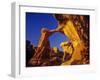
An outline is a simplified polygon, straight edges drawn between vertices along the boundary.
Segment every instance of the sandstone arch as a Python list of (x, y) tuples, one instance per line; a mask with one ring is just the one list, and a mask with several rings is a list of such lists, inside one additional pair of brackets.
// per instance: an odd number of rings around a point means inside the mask
[[(48, 38), (52, 35), (54, 34), (52, 33), (58, 32), (62, 33), (67, 36), (70, 40), (70, 42), (73, 46), (74, 50), (72, 57), (69, 61), (65, 61), (65, 62), (61, 64), (63, 65), (69, 65), (73, 63), (73, 65), (75, 60), (80, 62), (76, 64), (81, 64), (86, 63), (83, 58), (84, 58), (85, 52), (83, 51), (88, 51), (87, 54), (88, 56), (89, 52), (87, 48), (89, 47), (88, 43), (89, 43), (89, 40), (87, 32), (85, 32), (86, 30), (83, 29), (85, 29), (84, 26), (87, 27), (87, 30), (89, 29), (88, 26), (89, 28), (89, 23), (85, 23), (85, 16), (70, 15), (60, 14), (59, 15), (55, 15), (56, 19), (58, 20), (59, 24), (57, 28), (58, 29), (52, 30), (44, 29), (44, 27), (41, 31), (41, 35), (37, 50), (36, 50), (35, 54), (29, 62), (30, 65), (34, 66), (49, 65), (50, 65), (50, 55), (48, 51), (50, 51), (49, 48), (50, 50), (50, 46), (49, 39)], [(78, 23), (81, 22), (82, 24), (86, 24), (81, 28), (79, 28), (80, 24), (76, 24), (77, 26), (76, 28), (74, 23), (73, 22), (75, 17), (75, 19), (79, 18)], [(88, 42), (86, 42), (85, 43), (86, 38)], [(46, 58), (44, 60), (44, 57), (48, 57)], [(88, 61), (87, 63), (89, 63)]]

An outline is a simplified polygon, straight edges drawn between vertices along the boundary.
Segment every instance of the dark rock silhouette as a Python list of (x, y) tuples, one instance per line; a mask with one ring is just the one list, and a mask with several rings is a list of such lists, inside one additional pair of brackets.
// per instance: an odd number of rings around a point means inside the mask
[(33, 46), (29, 40), (26, 40), (26, 66), (29, 66), (27, 65), (29, 61), (32, 57), (34, 55), (35, 51), (36, 48)]

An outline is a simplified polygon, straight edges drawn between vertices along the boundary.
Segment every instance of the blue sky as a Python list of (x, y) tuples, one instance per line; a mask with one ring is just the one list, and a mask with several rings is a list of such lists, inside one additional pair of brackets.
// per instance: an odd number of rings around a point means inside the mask
[[(57, 28), (58, 24), (57, 20), (54, 18), (53, 14), (45, 13), (36, 13), (26, 12), (26, 40), (32, 41), (30, 42), (35, 46), (37, 46), (41, 35), (41, 29), (43, 28), (47, 28), (51, 30)], [(51, 36), (49, 38), (50, 42), (50, 46), (53, 47), (57, 47), (60, 49), (58, 50), (62, 50), (60, 46), (60, 43), (63, 41), (68, 41), (68, 38), (64, 35), (58, 32), (55, 33)]]

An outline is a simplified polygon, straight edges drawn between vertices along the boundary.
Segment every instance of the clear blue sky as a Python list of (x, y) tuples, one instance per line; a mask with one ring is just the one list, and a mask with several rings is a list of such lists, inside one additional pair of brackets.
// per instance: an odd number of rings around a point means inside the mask
[[(51, 30), (56, 28), (58, 26), (58, 22), (57, 21), (54, 17), (53, 14), (45, 13), (36, 13), (26, 12), (26, 40), (32, 41), (30, 42), (35, 46), (37, 46), (41, 35), (41, 29), (43, 28), (47, 28)], [(59, 48), (59, 50), (62, 50), (60, 46), (60, 43), (63, 41), (68, 41), (68, 38), (64, 35), (58, 32), (55, 33), (51, 36), (49, 38), (50, 42), (50, 46), (52, 47), (56, 47), (55, 46)]]

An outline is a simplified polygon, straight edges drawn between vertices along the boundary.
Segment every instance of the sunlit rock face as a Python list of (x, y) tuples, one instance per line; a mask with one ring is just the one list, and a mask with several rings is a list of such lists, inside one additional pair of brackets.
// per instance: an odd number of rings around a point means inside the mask
[(31, 59), (28, 64), (31, 66), (36, 66), (45, 65), (49, 65), (48, 62), (49, 64), (50, 56), (50, 43), (48, 39), (48, 35), (49, 35), (48, 31), (46, 29), (42, 29), (40, 40), (36, 51), (34, 55)]
[[(84, 16), (80, 15), (81, 16), (74, 15), (70, 15), (60, 14), (62, 15), (58, 14), (60, 15), (55, 15), (58, 21), (59, 21), (59, 25), (58, 27), (59, 31), (63, 32), (64, 34), (65, 35), (69, 38), (71, 43), (72, 43), (74, 49), (72, 57), (70, 60), (66, 61), (63, 63), (61, 63), (65, 65), (73, 63), (74, 61), (78, 61), (76, 62), (74, 63), (76, 64), (81, 64), (85, 63), (87, 64), (89, 60), (89, 58), (87, 58), (87, 62), (85, 62), (83, 58), (86, 58), (84, 57), (87, 53), (88, 56), (89, 52), (89, 49), (88, 51), (89, 47), (89, 18), (88, 16)], [(68, 43), (69, 42), (63, 43), (65, 42), (61, 43), (65, 45), (62, 45), (62, 47), (64, 51), (64, 53), (68, 53), (70, 54), (72, 50), (73, 49), (69, 50), (70, 48), (71, 47), (67, 45)], [(65, 54), (64, 55), (65, 57)]]
[[(57, 29), (53, 30), (49, 30), (44, 28), (41, 30), (41, 35), (37, 48), (34, 53), (34, 54), (28, 63), (29, 66), (45, 66), (62, 65), (70, 65), (85, 64), (89, 64), (89, 16), (87, 15), (74, 15), (60, 14), (56, 14), (55, 17), (58, 21), (59, 24), (58, 25)], [(55, 32), (59, 32), (64, 33), (62, 34), (69, 38), (69, 41), (61, 42), (61, 44), (59, 44), (63, 50), (63, 52), (59, 51), (59, 49), (57, 47), (51, 48), (50, 45), (49, 37), (55, 33)]]

